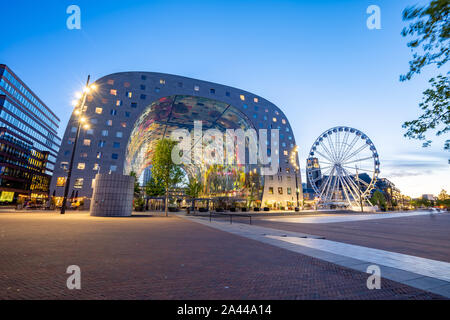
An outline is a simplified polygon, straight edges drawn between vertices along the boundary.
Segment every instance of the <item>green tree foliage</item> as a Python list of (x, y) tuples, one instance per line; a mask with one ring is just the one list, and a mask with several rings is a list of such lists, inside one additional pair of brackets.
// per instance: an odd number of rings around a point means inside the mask
[[(403, 15), (403, 20), (412, 22), (409, 26), (404, 28), (402, 32), (402, 36), (411, 38), (407, 45), (413, 51), (413, 58), (410, 62), (410, 69), (407, 74), (401, 76), (399, 80), (404, 81), (411, 80), (415, 74), (420, 74), (423, 68), (429, 65), (433, 65), (441, 69), (450, 59), (450, 0), (432, 0), (428, 6), (420, 7), (409, 7), (404, 10)], [(441, 74), (430, 80), (431, 88), (424, 92), (424, 98), (420, 106), (424, 113), (416, 120), (405, 122), (403, 126), (407, 130), (405, 137), (427, 141), (423, 145), (426, 147), (431, 144), (431, 140), (427, 140), (425, 134), (428, 130), (437, 130), (436, 135), (441, 135), (450, 131), (450, 85), (449, 72), (445, 75)], [(450, 140), (446, 140), (445, 145), (445, 149), (450, 150)]]
[(134, 185), (134, 197), (136, 198), (140, 197), (141, 193), (141, 189), (139, 183), (136, 173), (133, 171), (131, 171), (130, 174), (130, 176), (134, 177), (135, 180)]
[(163, 183), (153, 178), (153, 175), (148, 181), (145, 187), (145, 191), (147, 196), (152, 197), (156, 197), (163, 196), (165, 193), (165, 189)]
[(165, 138), (158, 141), (155, 148), (152, 160), (152, 175), (156, 180), (161, 182), (164, 187), (165, 191), (165, 213), (168, 217), (168, 211), (169, 189), (174, 187), (178, 184), (183, 181), (184, 173), (180, 165), (176, 165), (172, 160), (172, 153), (173, 149), (178, 142)]
[(370, 201), (373, 205), (377, 205), (381, 210), (385, 210), (386, 208), (386, 199), (383, 193), (378, 190), (376, 190), (373, 195)]
[(189, 182), (186, 189), (186, 193), (190, 198), (195, 199), (193, 198), (198, 198), (202, 191), (203, 187), (202, 183), (195, 178), (191, 178), (189, 181)]

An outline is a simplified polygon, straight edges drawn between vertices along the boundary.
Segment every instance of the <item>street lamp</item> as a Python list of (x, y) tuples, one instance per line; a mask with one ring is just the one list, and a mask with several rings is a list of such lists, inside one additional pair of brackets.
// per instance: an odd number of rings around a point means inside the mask
[[(72, 151), (71, 160), (69, 164), (67, 172), (67, 176), (61, 210), (60, 214), (65, 214), (67, 201), (70, 185), (71, 178), (73, 167), (74, 158), (79, 137), (82, 126), (87, 130), (90, 129), (86, 118), (81, 116), (84, 112), (85, 105), (88, 93), (97, 89), (98, 88), (94, 85), (89, 86), (90, 78), (90, 74), (87, 79), (86, 87), (84, 88), (83, 93), (77, 93), (76, 96), (80, 100), (75, 100), (71, 103), (76, 107), (74, 113), (78, 118), (78, 123), (76, 135)], [(81, 104), (79, 103), (81, 99)]]
[(300, 208), (299, 199), (299, 191), (298, 179), (299, 167), (297, 163), (298, 149), (298, 145), (297, 147), (296, 145), (291, 154), (291, 164), (294, 168), (295, 177), (296, 187), (297, 206), (297, 208)]

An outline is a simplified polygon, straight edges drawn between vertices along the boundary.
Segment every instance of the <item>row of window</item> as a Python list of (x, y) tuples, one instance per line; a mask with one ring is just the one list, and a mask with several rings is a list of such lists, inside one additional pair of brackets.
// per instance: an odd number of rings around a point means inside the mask
[[(282, 187), (279, 187), (278, 189), (278, 193), (279, 195), (283, 195), (284, 192)], [(274, 193), (274, 187), (269, 187), (269, 194), (273, 195)], [(292, 194), (292, 188), (288, 187), (287, 190), (287, 194), (290, 195)]]

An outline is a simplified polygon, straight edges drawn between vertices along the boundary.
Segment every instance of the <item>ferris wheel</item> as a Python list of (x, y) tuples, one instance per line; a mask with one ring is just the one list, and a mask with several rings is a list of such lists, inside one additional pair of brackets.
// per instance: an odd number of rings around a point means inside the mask
[(308, 182), (320, 200), (323, 205), (348, 206), (353, 207), (367, 205), (372, 205), (368, 199), (380, 172), (380, 163), (379, 156), (374, 144), (369, 137), (362, 132), (356, 129), (348, 127), (340, 126), (328, 130), (321, 135), (312, 146), (307, 162), (307, 166), (306, 170)]

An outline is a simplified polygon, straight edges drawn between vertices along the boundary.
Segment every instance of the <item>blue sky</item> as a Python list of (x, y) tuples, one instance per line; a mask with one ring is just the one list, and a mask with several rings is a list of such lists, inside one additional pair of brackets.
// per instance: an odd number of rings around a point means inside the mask
[[(415, 196), (425, 193), (438, 193), (442, 187), (450, 191), (449, 153), (442, 150), (443, 139), (436, 139), (431, 148), (423, 149), (420, 141), (410, 141), (403, 137), (402, 123), (419, 116), (418, 104), (429, 79), (437, 71), (430, 69), (407, 83), (399, 83), (399, 75), (407, 71), (411, 54), (400, 34), (403, 24), (400, 13), (407, 6), (425, 2), (416, 0), (403, 0), (280, 1), (121, 1), (113, 0), (79, 1), (2, 1), (4, 13), (0, 22), (3, 37), (0, 46), (0, 63), (7, 63), (61, 118), (61, 136), (70, 115), (73, 93), (79, 90), (89, 73), (95, 79), (114, 72), (127, 71), (150, 71), (170, 73), (211, 81), (244, 89), (262, 96), (279, 106), (286, 114), (294, 130), (303, 168), (309, 150), (317, 136), (330, 127), (344, 125), (355, 127), (363, 131), (374, 141), (382, 160), (382, 176), (391, 179), (404, 193)], [(68, 30), (66, 26), (66, 9), (71, 3), (81, 7), (82, 30)], [(366, 8), (373, 3), (381, 8), (382, 30), (369, 30), (366, 26)]]

